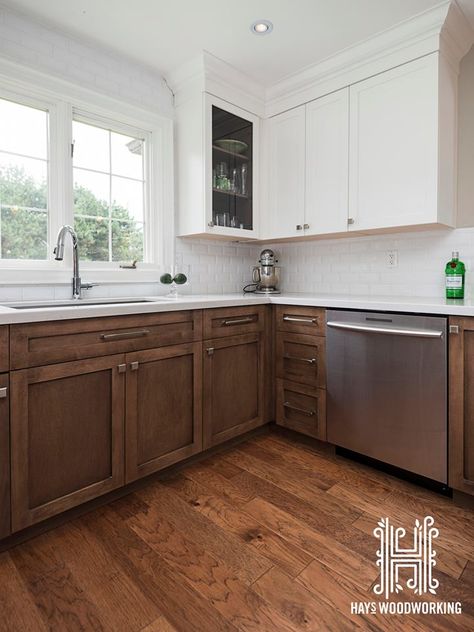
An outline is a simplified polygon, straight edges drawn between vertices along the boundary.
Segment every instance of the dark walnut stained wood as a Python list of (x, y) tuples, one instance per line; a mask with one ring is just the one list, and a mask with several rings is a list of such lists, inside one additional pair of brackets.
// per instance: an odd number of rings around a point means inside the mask
[(456, 489), (469, 494), (474, 494), (474, 318), (449, 318), (449, 324), (459, 328), (459, 333), (452, 333), (449, 338), (449, 393), (450, 397), (449, 412), (449, 485)]
[(7, 373), (0, 375), (0, 389), (5, 389), (6, 396), (0, 398), (0, 539), (9, 535), (11, 531), (10, 512), (10, 430), (9, 407), (9, 377)]
[(5, 372), (9, 370), (9, 325), (2, 325), (0, 328), (0, 372)]
[(264, 371), (265, 361), (265, 343), (262, 333), (251, 333), (208, 340), (203, 343), (203, 444), (205, 448), (211, 447), (257, 427), (265, 423), (264, 415), (265, 377)]
[(258, 306), (244, 306), (224, 308), (207, 309), (203, 311), (203, 340), (255, 332), (260, 332), (264, 330), (265, 324), (265, 320), (266, 306), (260, 305)]
[(10, 329), (11, 369), (17, 369), (85, 358), (128, 352), (174, 344), (197, 341), (202, 339), (202, 310), (193, 310), (97, 318), (12, 325)]
[(310, 336), (302, 334), (293, 334), (281, 332), (277, 332), (275, 353), (276, 359), (276, 377), (315, 387), (326, 388), (325, 347), (325, 337), (319, 336)]
[(124, 396), (125, 376), (118, 368), (125, 365), (125, 355), (116, 355), (11, 372), (11, 442), (12, 530), (16, 531), (112, 490), (124, 484)]
[(296, 306), (276, 305), (275, 310), (276, 330), (288, 333), (325, 336), (326, 322), (326, 310), (320, 308)]
[[(87, 630), (141, 632), (212, 632), (261, 631), (276, 632), (369, 630), (373, 632), (468, 631), (474, 629), (474, 512), (456, 506), (447, 498), (334, 455), (326, 445), (281, 432), (261, 435), (174, 472), (170, 471), (121, 499), (14, 548), (0, 555), (0, 631)], [(351, 613), (351, 602), (378, 601), (372, 589), (379, 573), (374, 560), (377, 543), (371, 532), (382, 515), (408, 530), (426, 513), (433, 515), (441, 532), (435, 546), (439, 563), (433, 573), (440, 582), (437, 594), (425, 599), (463, 602), (463, 615), (413, 616), (391, 616)], [(417, 600), (408, 590), (393, 600)]]
[(126, 359), (128, 365), (126, 391), (126, 483), (145, 476), (202, 451), (202, 364), (201, 343), (192, 343), (138, 352), (134, 354), (127, 354)]
[(276, 392), (276, 421), (278, 425), (297, 431), (309, 436), (322, 440), (326, 440), (326, 391), (303, 384), (277, 379)]

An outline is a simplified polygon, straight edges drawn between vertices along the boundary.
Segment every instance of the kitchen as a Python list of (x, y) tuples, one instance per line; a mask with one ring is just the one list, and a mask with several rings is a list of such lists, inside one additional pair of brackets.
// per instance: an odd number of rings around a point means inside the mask
[(243, 2), (225, 12), (216, 2), (80, 2), (18, 0), (0, 5), (0, 630), (228, 631), (245, 630), (469, 630), (474, 628), (474, 414), (472, 396), (474, 361), (474, 257), (474, 2), (304, 0), (297, 14), (288, 0)]

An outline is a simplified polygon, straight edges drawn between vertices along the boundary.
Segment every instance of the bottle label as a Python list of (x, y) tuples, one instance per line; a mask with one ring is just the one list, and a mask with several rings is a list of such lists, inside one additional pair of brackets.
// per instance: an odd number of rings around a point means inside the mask
[(462, 289), (462, 281), (463, 279), (462, 275), (446, 275), (446, 288), (451, 289)]

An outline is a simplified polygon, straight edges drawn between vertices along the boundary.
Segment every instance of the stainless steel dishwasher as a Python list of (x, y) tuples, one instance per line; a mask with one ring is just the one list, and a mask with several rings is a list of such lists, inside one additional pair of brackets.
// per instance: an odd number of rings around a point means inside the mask
[(442, 483), (447, 483), (447, 318), (396, 314), (327, 310), (327, 440), (336, 445)]

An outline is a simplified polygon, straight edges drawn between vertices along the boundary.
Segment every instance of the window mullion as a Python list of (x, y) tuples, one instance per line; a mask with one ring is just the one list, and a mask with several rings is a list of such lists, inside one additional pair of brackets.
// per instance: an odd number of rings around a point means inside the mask
[(73, 224), (73, 193), (71, 153), (70, 149), (72, 141), (72, 108), (68, 103), (60, 101), (50, 110), (49, 171), (50, 192), (49, 203), (49, 231), (48, 240), (49, 246), (48, 258), (52, 259), (52, 245), (61, 226), (65, 224)]

